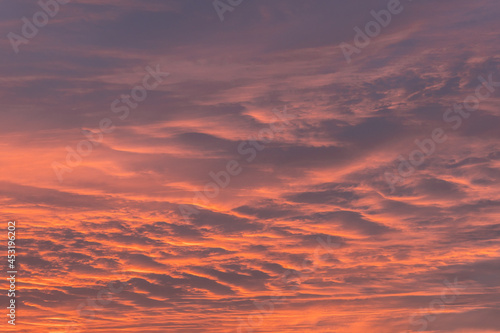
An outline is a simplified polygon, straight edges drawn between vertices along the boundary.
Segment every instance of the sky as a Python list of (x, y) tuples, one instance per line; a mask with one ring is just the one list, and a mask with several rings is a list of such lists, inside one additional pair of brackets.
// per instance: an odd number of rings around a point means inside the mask
[(3, 321), (0, 332), (196, 333), (249, 332), (399, 333), (413, 332), (500, 333), (500, 168), (500, 89), (499, 2), (494, 0), (343, 0), (80, 0), (0, 1), (0, 215), (7, 234), (7, 221), (16, 221), (17, 278), (16, 325), (7, 323), (7, 291), (0, 294)]

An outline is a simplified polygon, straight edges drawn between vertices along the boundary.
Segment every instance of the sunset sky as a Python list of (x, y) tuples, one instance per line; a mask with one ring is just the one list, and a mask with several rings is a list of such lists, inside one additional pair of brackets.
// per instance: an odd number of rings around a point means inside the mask
[(500, 333), (500, 2), (496, 0), (252, 0), (77, 0), (5, 0), (0, 2), (0, 153), (0, 212), (5, 237), (2, 245), (7, 252), (7, 221), (16, 220), (18, 261), (16, 326), (7, 323), (7, 291), (0, 293), (1, 332), (68, 333), (254, 332), (395, 333), (415, 332)]

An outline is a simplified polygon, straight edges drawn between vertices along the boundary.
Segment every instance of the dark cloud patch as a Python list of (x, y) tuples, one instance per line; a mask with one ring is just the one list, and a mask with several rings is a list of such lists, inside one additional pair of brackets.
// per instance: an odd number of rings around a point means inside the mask
[(175, 298), (185, 293), (185, 291), (181, 288), (165, 284), (161, 285), (152, 283), (144, 279), (138, 278), (133, 278), (128, 281), (130, 285), (136, 288), (141, 291), (146, 291), (151, 296), (157, 297), (156, 296), (168, 298)]
[(500, 284), (498, 277), (500, 273), (500, 258), (492, 258), (494, 259), (480, 260), (465, 264), (451, 265), (440, 267), (440, 272), (447, 278), (451, 280), (456, 278), (460, 281), (465, 281), (470, 284), (470, 281), (474, 281), (487, 287), (498, 287)]
[(469, 157), (455, 163), (447, 165), (446, 167), (449, 168), (458, 168), (464, 166), (476, 165), (478, 164), (487, 163), (489, 160), (485, 158), (473, 157)]
[(270, 200), (265, 200), (256, 203), (252, 205), (245, 205), (235, 208), (234, 211), (247, 215), (254, 216), (261, 219), (266, 219), (281, 218), (298, 212), (292, 205), (285, 204), (281, 204), (277, 202)]
[(130, 264), (139, 267), (141, 267), (153, 269), (165, 269), (168, 267), (167, 266), (163, 264), (156, 261), (156, 260), (149, 256), (139, 253), (123, 253), (119, 256)]
[[(386, 144), (391, 143), (395, 137), (404, 137), (408, 134), (408, 130), (402, 121), (390, 116), (384, 117), (372, 117), (361, 119), (358, 123), (346, 125), (329, 121), (322, 123), (321, 128), (333, 139), (341, 141), (352, 148), (354, 147), (359, 151), (363, 151), (377, 147)], [(342, 150), (339, 150), (337, 158), (342, 157)], [(346, 156), (350, 155), (345, 152)]]
[(203, 289), (207, 290), (214, 293), (218, 295), (234, 295), (235, 293), (230, 287), (222, 284), (210, 279), (192, 274), (184, 273), (183, 275), (186, 279), (188, 284), (194, 288)]
[(229, 271), (222, 271), (211, 268), (200, 267), (196, 267), (195, 270), (201, 273), (207, 274), (214, 277), (219, 281), (232, 285), (240, 286), (246, 289), (251, 290), (267, 290), (265, 282), (269, 280), (270, 276), (266, 273), (261, 271), (255, 270), (244, 270), (245, 275), (239, 272)]
[(450, 210), (451, 211), (457, 212), (461, 214), (469, 214), (485, 212), (490, 211), (496, 211), (500, 205), (500, 201), (496, 200), (484, 199), (480, 199), (482, 200), (472, 201), (468, 203), (458, 204), (451, 207)]
[(310, 191), (302, 192), (294, 194), (289, 194), (285, 195), (285, 198), (290, 201), (299, 203), (322, 204), (326, 204), (326, 203), (338, 205), (351, 205), (352, 203), (360, 198), (360, 194), (352, 188), (342, 186), (341, 184), (333, 184), (329, 186), (326, 185), (318, 187), (318, 190), (314, 191)]
[(32, 269), (49, 270), (55, 269), (60, 266), (57, 263), (46, 260), (41, 257), (37, 255), (24, 255), (20, 258), (19, 262), (21, 265), (25, 265)]
[(434, 330), (440, 330), (444, 331), (449, 330), (462, 330), (467, 329), (476, 330), (500, 330), (500, 322), (498, 319), (500, 315), (500, 310), (495, 307), (488, 307), (483, 309), (477, 309), (463, 312), (447, 314), (448, 313), (441, 314), (437, 316), (435, 321), (429, 324), (428, 328)]
[(264, 262), (263, 264), (262, 262), (262, 269), (270, 271), (276, 274), (282, 274), (287, 270), (282, 265), (275, 263), (268, 262)]
[(194, 225), (199, 226), (203, 226), (213, 228), (215, 232), (234, 233), (245, 231), (256, 231), (262, 229), (262, 225), (245, 218), (242, 218), (228, 214), (227, 214), (205, 210), (200, 210), (199, 214), (196, 214), (191, 217), (191, 221)]
[(225, 151), (231, 151), (235, 149), (236, 143), (232, 141), (224, 139), (219, 138), (215, 136), (203, 133), (190, 132), (188, 133), (183, 133), (179, 134), (175, 137), (175, 141), (181, 146), (185, 145), (186, 149), (194, 149), (202, 151), (206, 153), (210, 152)]
[[(337, 211), (333, 212), (328, 212), (316, 213), (307, 219), (312, 219), (312, 221), (321, 221), (336, 224), (347, 230), (352, 231), (366, 235), (381, 235), (395, 230), (380, 223), (371, 221), (363, 217), (360, 213), (352, 211)], [(304, 216), (300, 219), (306, 218)]]
[(462, 125), (458, 130), (463, 135), (469, 137), (479, 137), (485, 139), (490, 139), (494, 138), (498, 140), (500, 135), (496, 129), (498, 129), (500, 125), (500, 116), (490, 114), (483, 111), (478, 110), (471, 114), (469, 118), (463, 121)]
[(346, 245), (346, 239), (340, 236), (336, 236), (319, 233), (317, 234), (312, 234), (304, 235), (300, 236), (303, 246), (308, 247), (315, 247), (321, 250), (321, 252), (329, 252), (344, 246)]
[(423, 178), (416, 186), (416, 192), (419, 194), (426, 195), (430, 197), (435, 197), (460, 198), (465, 196), (465, 193), (463, 189), (463, 185), (461, 185), (448, 181), (442, 179), (434, 178)]
[(77, 194), (55, 190), (52, 189), (21, 185), (9, 182), (1, 181), (0, 184), (0, 195), (12, 201), (13, 203), (31, 206), (47, 206), (61, 209), (98, 210), (110, 208), (114, 200), (107, 196), (100, 196)]

